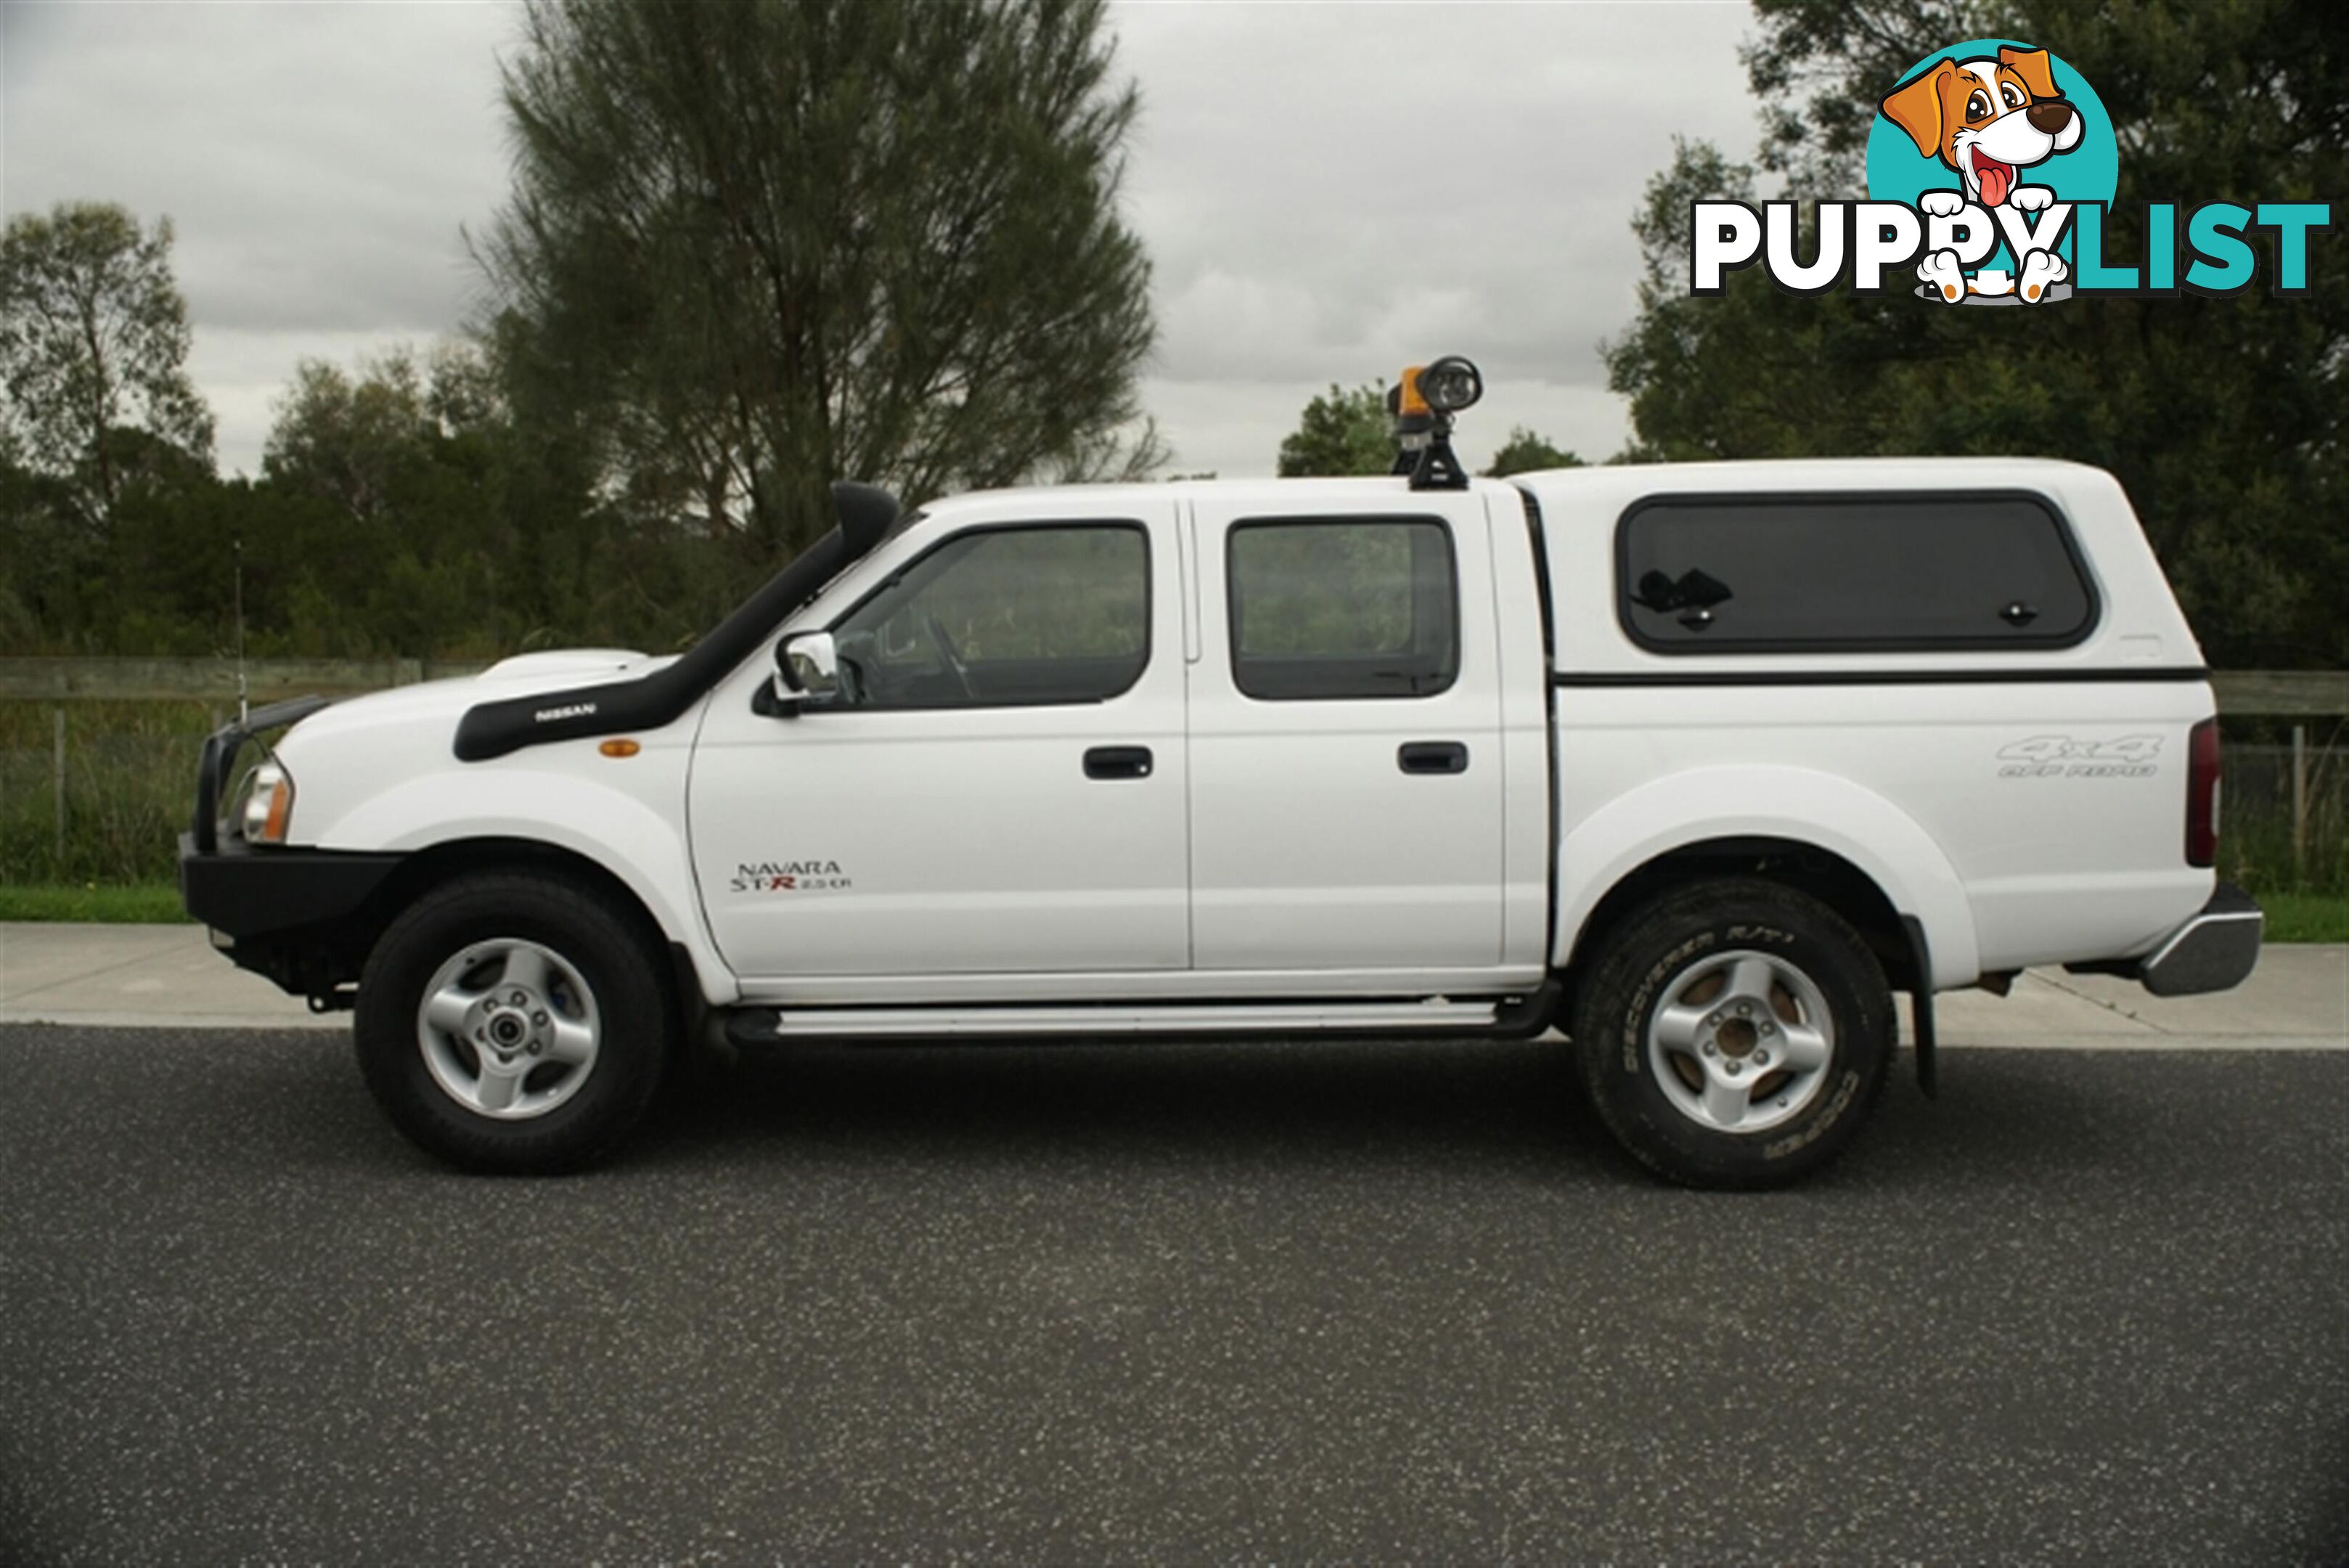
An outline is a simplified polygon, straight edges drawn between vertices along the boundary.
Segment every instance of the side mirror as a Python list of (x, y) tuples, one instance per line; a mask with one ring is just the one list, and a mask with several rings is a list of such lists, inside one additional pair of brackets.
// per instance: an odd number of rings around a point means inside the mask
[(804, 706), (821, 706), (837, 702), (841, 691), (838, 658), (834, 639), (829, 631), (813, 631), (792, 636), (777, 646), (778, 695), (794, 697)]

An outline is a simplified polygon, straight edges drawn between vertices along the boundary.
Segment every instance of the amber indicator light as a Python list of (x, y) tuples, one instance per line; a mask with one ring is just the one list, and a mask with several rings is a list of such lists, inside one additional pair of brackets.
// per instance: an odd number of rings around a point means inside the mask
[(1401, 392), (1399, 412), (1405, 417), (1428, 414), (1431, 410), (1420, 385), (1420, 378), (1423, 366), (1410, 366), (1403, 370), (1399, 384)]
[(281, 778), (273, 790), (263, 832), (264, 842), (282, 842), (286, 830), (286, 821), (291, 808), (293, 794), (290, 783)]

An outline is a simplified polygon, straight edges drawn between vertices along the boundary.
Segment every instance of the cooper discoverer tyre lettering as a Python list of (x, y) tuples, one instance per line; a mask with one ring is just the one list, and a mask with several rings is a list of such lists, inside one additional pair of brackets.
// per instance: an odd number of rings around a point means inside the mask
[(1753, 877), (1696, 883), (1666, 892), (1634, 912), (1602, 940), (1591, 961), (1572, 1022), (1582, 1075), (1603, 1124), (1635, 1158), (1666, 1179), (1690, 1186), (1742, 1189), (1783, 1186), (1831, 1161), (1849, 1144), (1882, 1087), (1895, 1043), (1890, 995), (1880, 964), (1850, 926), (1820, 901), (1782, 885)]

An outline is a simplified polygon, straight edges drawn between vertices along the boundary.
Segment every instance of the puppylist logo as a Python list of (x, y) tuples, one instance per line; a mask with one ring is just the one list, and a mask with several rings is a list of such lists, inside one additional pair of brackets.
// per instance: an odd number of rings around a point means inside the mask
[(2232, 296), (2259, 281), (2265, 250), (2269, 289), (2286, 296), (2309, 290), (2308, 244), (2332, 223), (2328, 202), (2152, 202), (2144, 208), (2143, 254), (2108, 254), (2106, 235), (2118, 182), (2118, 149), (2111, 121), (2092, 87), (2058, 56), (2014, 40), (1971, 39), (1913, 64), (1880, 101), (1865, 151), (1868, 200), (1817, 202), (1810, 259), (1798, 255), (1802, 224), (1796, 202), (1698, 201), (1692, 208), (1691, 294), (1720, 295), (1727, 272), (1759, 264), (1782, 289), (1813, 295), (1841, 286), (1867, 294), (1898, 288), (1945, 305), (2037, 306), (2082, 296)]

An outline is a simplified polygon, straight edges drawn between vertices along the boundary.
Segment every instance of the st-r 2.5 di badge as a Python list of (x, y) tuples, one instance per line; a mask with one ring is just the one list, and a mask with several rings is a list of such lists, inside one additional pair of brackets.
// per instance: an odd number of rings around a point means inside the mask
[(738, 894), (756, 894), (838, 890), (852, 887), (851, 879), (843, 874), (839, 861), (827, 859), (811, 859), (779, 862), (740, 863), (730, 881), (730, 890)]

